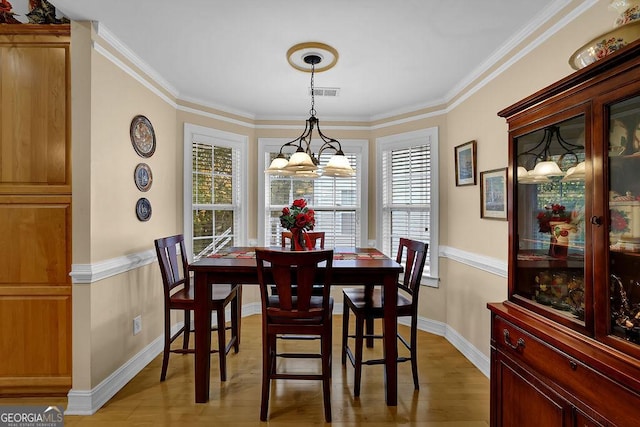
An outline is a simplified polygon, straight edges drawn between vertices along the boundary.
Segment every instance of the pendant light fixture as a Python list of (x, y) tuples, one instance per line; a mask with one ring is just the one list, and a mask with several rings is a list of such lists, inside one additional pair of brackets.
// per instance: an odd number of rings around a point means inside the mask
[[(322, 175), (334, 177), (352, 177), (355, 173), (343, 151), (339, 141), (326, 135), (321, 131), (319, 120), (316, 116), (315, 103), (314, 78), (317, 65), (324, 61), (322, 52), (326, 52), (333, 59), (330, 64), (319, 70), (324, 71), (331, 68), (337, 60), (337, 52), (329, 46), (319, 43), (304, 43), (290, 48), (288, 54), (289, 61), (294, 68), (304, 71), (310, 66), (311, 78), (311, 100), (310, 117), (306, 120), (304, 132), (297, 138), (282, 145), (277, 156), (264, 173), (285, 176), (292, 176), (298, 178), (315, 179)], [(314, 130), (317, 130), (317, 135), (322, 142), (316, 155), (311, 148), (312, 140), (314, 136)], [(325, 167), (320, 167), (320, 161), (321, 155), (326, 152), (334, 152)], [(296, 63), (293, 57), (297, 52), (304, 64)], [(284, 156), (288, 150), (294, 151), (288, 159)]]
[[(579, 163), (579, 159), (576, 152), (584, 149), (585, 147), (568, 142), (562, 137), (558, 126), (550, 126), (543, 129), (544, 133), (540, 141), (532, 148), (522, 153), (518, 154), (518, 161), (517, 176), (518, 182), (525, 184), (536, 184), (550, 182), (549, 179), (556, 177), (563, 177), (567, 174), (560, 167), (558, 163), (562, 164), (567, 156), (574, 159), (574, 167), (568, 169), (568, 172), (572, 177), (563, 181), (584, 179), (584, 162)], [(560, 149), (560, 157), (558, 161), (554, 161), (552, 151), (552, 144), (556, 153)], [(527, 169), (528, 165), (532, 169)]]

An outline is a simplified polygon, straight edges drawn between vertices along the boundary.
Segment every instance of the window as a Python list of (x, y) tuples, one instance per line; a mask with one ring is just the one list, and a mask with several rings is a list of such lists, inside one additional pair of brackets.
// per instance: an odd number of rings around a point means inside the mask
[(186, 247), (191, 259), (195, 260), (229, 246), (240, 246), (245, 244), (245, 231), (247, 222), (243, 199), (246, 195), (245, 174), (240, 174), (241, 170), (246, 170), (246, 152), (247, 142), (246, 137), (189, 124), (185, 124), (184, 135), (185, 152), (184, 157), (184, 230)]
[(427, 280), (426, 284), (437, 284), (438, 272), (438, 200), (437, 169), (438, 161), (437, 138), (437, 127), (425, 130), (390, 136), (377, 139), (378, 186), (378, 246), (387, 256), (395, 257), (400, 238), (404, 237), (428, 242), (429, 246), (424, 274), (435, 280)]
[[(367, 245), (367, 196), (366, 186), (368, 169), (365, 161), (368, 157), (368, 141), (356, 140), (341, 141), (342, 148), (356, 172), (355, 177), (345, 178), (322, 177), (304, 180), (266, 175), (262, 172), (270, 165), (271, 161), (278, 153), (280, 148), (287, 140), (281, 139), (259, 139), (259, 164), (262, 170), (259, 175), (260, 187), (265, 190), (259, 192), (259, 205), (264, 207), (263, 213), (258, 220), (258, 226), (261, 231), (260, 237), (265, 246), (280, 245), (280, 236), (282, 229), (279, 219), (283, 207), (289, 206), (294, 199), (304, 198), (315, 213), (316, 225), (313, 231), (325, 231), (325, 247), (347, 246), (351, 247)], [(322, 153), (321, 165), (328, 163), (330, 155)]]

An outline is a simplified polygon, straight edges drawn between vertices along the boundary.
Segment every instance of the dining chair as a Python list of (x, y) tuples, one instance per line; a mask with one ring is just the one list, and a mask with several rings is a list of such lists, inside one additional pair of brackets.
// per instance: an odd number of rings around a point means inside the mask
[[(315, 248), (319, 247), (320, 249), (324, 249), (325, 245), (325, 232), (310, 232), (305, 233), (308, 239), (311, 239), (312, 247)], [(284, 248), (288, 246), (290, 242), (292, 235), (292, 231), (281, 231), (281, 247)], [(319, 246), (317, 245), (319, 240)]]
[[(384, 364), (384, 359), (373, 359), (363, 361), (363, 339), (381, 339), (384, 335), (375, 335), (373, 331), (373, 319), (382, 319), (384, 315), (382, 296), (383, 292), (380, 288), (374, 289), (368, 285), (364, 288), (343, 288), (343, 328), (341, 361), (344, 366), (348, 357), (355, 370), (354, 381), (354, 396), (359, 396), (362, 370), (362, 365)], [(402, 280), (398, 284), (397, 317), (411, 317), (410, 338), (410, 343), (398, 332), (398, 338), (410, 353), (409, 357), (398, 357), (397, 362), (411, 361), (414, 389), (419, 390), (417, 363), (417, 327), (418, 297), (421, 279), (426, 259), (428, 244), (419, 241), (401, 238), (397, 252), (396, 261), (401, 264), (406, 249), (406, 258)], [(352, 310), (355, 316), (355, 335), (349, 335), (349, 314)], [(348, 338), (354, 338), (354, 352), (348, 345)], [(364, 329), (365, 321), (368, 322), (366, 334)]]
[[(156, 252), (161, 271), (164, 290), (164, 341), (163, 358), (160, 381), (165, 381), (170, 353), (194, 353), (194, 349), (189, 347), (189, 341), (190, 333), (194, 331), (191, 325), (191, 312), (195, 307), (194, 288), (188, 269), (188, 265), (183, 234), (155, 239)], [(219, 353), (220, 373), (220, 381), (226, 381), (226, 356), (233, 346), (235, 354), (239, 351), (239, 338), (238, 334), (240, 318), (238, 315), (241, 302), (241, 285), (214, 285), (212, 289), (212, 298), (210, 304), (211, 311), (215, 311), (217, 315), (217, 326), (212, 327), (211, 331), (217, 331), (218, 341), (218, 349), (212, 349), (210, 353)], [(182, 310), (184, 315), (184, 324), (175, 334), (171, 335), (171, 310)], [(226, 327), (225, 308), (231, 303), (231, 327)], [(181, 334), (183, 338), (182, 348), (171, 349), (171, 345)], [(231, 329), (231, 337), (227, 343), (226, 336), (226, 329)]]
[[(303, 251), (278, 251), (256, 248), (257, 271), (260, 288), (262, 311), (262, 332), (263, 350), (262, 389), (260, 419), (266, 422), (268, 411), (271, 380), (278, 379), (322, 380), (325, 421), (331, 422), (331, 411), (330, 392), (332, 341), (332, 313), (334, 302), (330, 296), (333, 250)], [(311, 353), (308, 346), (301, 347), (299, 352), (278, 353), (277, 337), (284, 334), (293, 334), (299, 336), (320, 336), (320, 351)], [(306, 359), (318, 357), (321, 361), (321, 374), (288, 370), (278, 366), (276, 362), (277, 357)], [(322, 276), (323, 293), (321, 297), (312, 295), (312, 287), (318, 276), (318, 265), (325, 263)], [(268, 287), (273, 284), (278, 288), (278, 296), (268, 295)], [(293, 295), (291, 288), (293, 279), (297, 282), (298, 290), (297, 295)], [(290, 344), (287, 349), (292, 349)]]
[[(325, 232), (306, 232), (307, 236), (311, 241), (313, 249), (314, 248), (324, 249), (325, 245)], [(281, 247), (284, 248), (289, 247), (289, 243), (292, 236), (291, 231), (281, 231)], [(313, 290), (313, 296), (322, 296), (322, 285), (314, 285)], [(277, 289), (274, 285), (271, 288), (272, 295), (277, 295)], [(294, 295), (298, 291), (295, 283), (292, 287), (292, 291)]]

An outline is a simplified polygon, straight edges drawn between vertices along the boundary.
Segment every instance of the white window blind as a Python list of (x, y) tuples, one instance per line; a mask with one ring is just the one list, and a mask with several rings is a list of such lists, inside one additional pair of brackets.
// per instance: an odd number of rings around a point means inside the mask
[[(283, 207), (290, 206), (293, 200), (301, 198), (306, 200), (310, 208), (315, 211), (315, 226), (314, 231), (325, 231), (325, 248), (340, 246), (357, 246), (361, 236), (359, 231), (358, 222), (360, 214), (360, 200), (358, 188), (359, 176), (347, 178), (321, 177), (314, 180), (310, 179), (299, 180), (288, 177), (280, 177), (268, 176), (266, 189), (269, 214), (266, 233), (269, 239), (269, 245), (280, 245), (280, 235), (283, 230), (279, 220)], [(345, 153), (354, 169), (358, 169), (358, 155)], [(270, 162), (278, 153), (268, 153), (266, 161)]]
[[(363, 198), (362, 181), (367, 168), (362, 166), (363, 151), (360, 145), (358, 150), (349, 151), (349, 145), (342, 142), (343, 150), (356, 172), (356, 176), (347, 178), (322, 177), (315, 179), (294, 179), (290, 177), (281, 177), (266, 175), (264, 181), (264, 194), (265, 214), (264, 227), (265, 245), (280, 245), (280, 235), (283, 230), (279, 218), (284, 207), (290, 206), (293, 200), (301, 198), (306, 200), (310, 208), (314, 210), (316, 222), (314, 231), (325, 231), (325, 247), (330, 248), (338, 246), (349, 247), (361, 246), (364, 239), (362, 221), (366, 221), (362, 206), (366, 206), (366, 198)], [(265, 170), (278, 152), (280, 144), (273, 143), (263, 149), (262, 153)], [(331, 156), (323, 154), (320, 165), (326, 164)]]
[(433, 156), (431, 138), (427, 137), (416, 137), (414, 134), (412, 138), (400, 137), (395, 140), (380, 141), (381, 211), (380, 226), (381, 232), (381, 250), (392, 258), (396, 254), (400, 238), (404, 237), (429, 243), (429, 251), (425, 268), (425, 274), (432, 275), (437, 272), (437, 251), (435, 257), (430, 255), (437, 250), (437, 242), (433, 233), (436, 222), (434, 216), (434, 184), (433, 165), (435, 161)]

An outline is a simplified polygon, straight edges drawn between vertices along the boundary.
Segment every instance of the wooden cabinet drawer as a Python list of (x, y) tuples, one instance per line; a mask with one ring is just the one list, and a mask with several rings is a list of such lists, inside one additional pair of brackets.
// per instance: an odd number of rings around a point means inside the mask
[[(599, 414), (611, 414), (612, 405), (615, 405), (613, 424), (622, 426), (631, 425), (629, 421), (640, 419), (639, 395), (604, 376), (574, 357), (553, 347), (520, 328), (497, 316), (493, 320), (492, 341), (498, 351), (502, 352), (513, 360), (526, 366), (538, 374), (540, 378), (559, 391), (568, 399), (578, 406), (582, 404)], [(576, 412), (577, 425), (595, 426), (600, 425), (583, 415), (581, 419)]]

